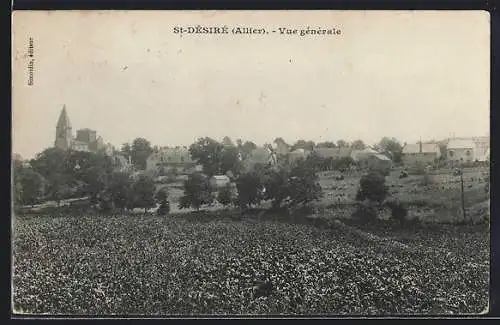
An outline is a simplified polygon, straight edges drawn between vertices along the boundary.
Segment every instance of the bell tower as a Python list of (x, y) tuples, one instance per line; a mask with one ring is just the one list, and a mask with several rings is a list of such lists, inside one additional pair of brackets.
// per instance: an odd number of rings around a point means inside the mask
[(55, 147), (66, 150), (71, 148), (72, 134), (72, 129), (71, 124), (69, 118), (67, 114), (65, 105), (64, 105), (60, 114), (57, 124), (56, 128), (56, 132)]

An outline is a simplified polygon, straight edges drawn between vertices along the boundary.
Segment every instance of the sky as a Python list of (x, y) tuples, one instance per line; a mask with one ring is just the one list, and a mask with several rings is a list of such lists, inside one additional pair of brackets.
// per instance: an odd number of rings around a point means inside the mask
[[(483, 11), (427, 12), (400, 11), (262, 12), (188, 12), (117, 11), (103, 12), (42, 12), (15, 12), (13, 16), (13, 72), (12, 139), (13, 151), (28, 159), (54, 144), (56, 122), (64, 104), (75, 132), (81, 128), (90, 128), (116, 147), (142, 136), (154, 145), (165, 146), (188, 145), (200, 137), (208, 136), (218, 140), (225, 136), (253, 141), (260, 145), (282, 136), (290, 144), (300, 139), (317, 141), (360, 140), (372, 145), (386, 135), (407, 143), (458, 136), (483, 136), (489, 134), (490, 58), (489, 14)], [(174, 34), (173, 26), (195, 26), (262, 27), (269, 31), (284, 27), (298, 30), (308, 27), (341, 29), (341, 35), (282, 35), (278, 32), (261, 35)], [(34, 56), (33, 85), (28, 87), (28, 38), (33, 37)]]

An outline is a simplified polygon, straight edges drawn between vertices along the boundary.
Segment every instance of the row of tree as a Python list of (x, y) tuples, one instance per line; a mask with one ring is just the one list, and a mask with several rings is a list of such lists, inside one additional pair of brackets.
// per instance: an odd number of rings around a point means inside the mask
[[(234, 187), (230, 183), (221, 189), (212, 188), (208, 177), (201, 173), (191, 174), (184, 184), (184, 194), (180, 199), (179, 208), (199, 208), (210, 205), (216, 200), (223, 205), (235, 205), (244, 210), (258, 205), (265, 201), (271, 202), (273, 208), (295, 208), (307, 205), (312, 202), (321, 198), (323, 194), (316, 171), (316, 167), (312, 159), (300, 159), (290, 164), (282, 164), (274, 166), (262, 164), (257, 164), (249, 171), (242, 172), (235, 178)], [(213, 192), (218, 192), (217, 198)]]
[(71, 151), (66, 151), (55, 148), (51, 148), (42, 152), (28, 164), (18, 160), (14, 160), (13, 186), (14, 200), (14, 206), (34, 205), (49, 200), (55, 200), (59, 206), (63, 199), (88, 197), (90, 206), (97, 208), (102, 211), (107, 211), (117, 209), (123, 211), (136, 208), (143, 208), (147, 210), (160, 204), (161, 211), (168, 211), (168, 193), (164, 188), (157, 191), (153, 178), (146, 175), (133, 175), (129, 172), (117, 171), (111, 157), (98, 153)]
[[(206, 167), (206, 172), (210, 174), (220, 174), (230, 170), (238, 174), (240, 167), (234, 162), (239, 155), (243, 159), (247, 158), (257, 146), (254, 142), (238, 139), (235, 144), (229, 137), (224, 137), (221, 142), (208, 137), (204, 137), (199, 139), (188, 148), (193, 159), (198, 161), (204, 166), (212, 165), (210, 168)], [(137, 170), (146, 170), (147, 159), (155, 149), (148, 140), (141, 138), (136, 138), (130, 143), (123, 144), (120, 153), (131, 160), (131, 162)], [(311, 151), (316, 148), (350, 148), (360, 150), (367, 149), (366, 144), (361, 140), (356, 140), (351, 143), (344, 140), (339, 140), (336, 142), (329, 141), (316, 143), (314, 141), (300, 140), (291, 145), (287, 143), (281, 138), (276, 138), (273, 143), (282, 145), (291, 151), (302, 149)], [(396, 138), (383, 137), (374, 147), (375, 150), (387, 155), (397, 163), (401, 161), (402, 145)], [(211, 156), (207, 156), (209, 152)], [(216, 165), (213, 161), (217, 161)]]

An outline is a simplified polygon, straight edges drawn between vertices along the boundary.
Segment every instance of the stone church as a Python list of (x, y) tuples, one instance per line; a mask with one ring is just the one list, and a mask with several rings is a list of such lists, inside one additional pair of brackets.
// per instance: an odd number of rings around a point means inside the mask
[(56, 132), (55, 147), (65, 150), (72, 149), (72, 150), (93, 152), (104, 151), (109, 155), (113, 154), (114, 150), (113, 146), (109, 144), (105, 144), (101, 136), (97, 136), (96, 131), (86, 128), (77, 130), (76, 137), (73, 137), (71, 123), (67, 113), (65, 105), (64, 105), (59, 117), (56, 128)]

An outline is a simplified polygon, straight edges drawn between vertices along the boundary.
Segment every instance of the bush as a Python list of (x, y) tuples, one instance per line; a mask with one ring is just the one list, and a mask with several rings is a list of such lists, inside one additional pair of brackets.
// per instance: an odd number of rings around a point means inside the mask
[(217, 198), (217, 201), (224, 206), (225, 206), (229, 205), (232, 201), (233, 200), (232, 195), (232, 189), (230, 185), (229, 184), (225, 186), (219, 191)]
[(360, 181), (360, 187), (357, 193), (356, 198), (357, 201), (363, 201), (367, 199), (372, 202), (380, 204), (384, 201), (388, 194), (388, 189), (385, 183), (385, 177), (379, 173), (373, 171), (363, 176)]
[(352, 215), (352, 217), (359, 220), (359, 221), (366, 222), (371, 222), (376, 220), (377, 218), (377, 211), (373, 207), (364, 205), (359, 205), (355, 212)]
[(163, 216), (168, 215), (170, 211), (170, 205), (168, 201), (165, 202), (161, 204), (160, 205), (157, 211), (157, 214)]
[(404, 204), (400, 202), (396, 202), (392, 201), (394, 202), (388, 202), (387, 205), (391, 210), (391, 215), (393, 219), (399, 221), (400, 223), (404, 223), (408, 221), (406, 218), (408, 215), (408, 209), (405, 204)]
[(204, 205), (208, 205), (213, 202), (213, 198), (210, 183), (208, 178), (202, 174), (196, 173), (189, 176), (188, 180), (184, 181), (184, 195), (180, 198), (179, 205), (181, 209), (192, 207), (198, 210)]
[(157, 193), (155, 197), (156, 202), (160, 205), (157, 211), (158, 216), (159, 215), (167, 215), (170, 211), (170, 207), (168, 199), (168, 193), (166, 189), (162, 187)]
[(262, 197), (262, 187), (261, 180), (258, 174), (254, 172), (251, 172), (240, 175), (236, 182), (236, 186), (238, 191), (238, 196), (234, 202), (243, 209), (248, 209), (253, 205), (260, 204)]

